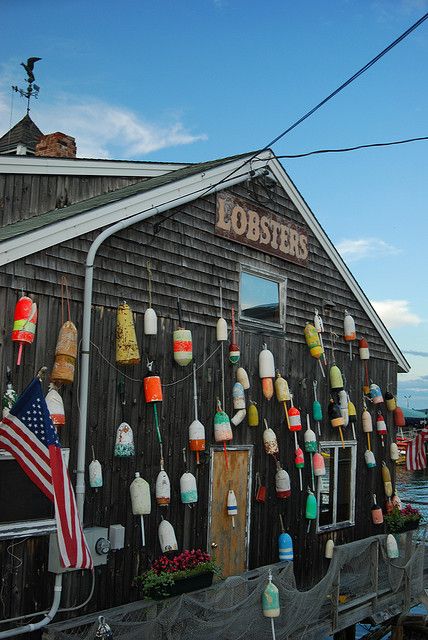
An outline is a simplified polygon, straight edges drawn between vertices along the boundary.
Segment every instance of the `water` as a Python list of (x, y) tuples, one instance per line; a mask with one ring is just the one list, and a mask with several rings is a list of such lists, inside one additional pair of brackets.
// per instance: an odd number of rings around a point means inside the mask
[[(398, 494), (404, 506), (410, 504), (420, 510), (424, 518), (425, 525), (428, 523), (428, 475), (423, 471), (418, 471), (412, 472), (406, 470), (405, 466), (397, 466), (396, 475), (396, 486)], [(423, 502), (426, 504), (415, 504), (415, 502)]]

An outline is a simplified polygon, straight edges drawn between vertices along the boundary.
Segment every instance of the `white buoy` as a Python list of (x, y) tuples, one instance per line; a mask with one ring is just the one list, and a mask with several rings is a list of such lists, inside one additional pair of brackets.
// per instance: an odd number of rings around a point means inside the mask
[(158, 535), (161, 548), (163, 553), (178, 550), (178, 545), (174, 529), (172, 525), (166, 520), (162, 520), (159, 525), (158, 530)]
[(144, 316), (144, 335), (157, 335), (157, 317), (155, 312), (153, 308), (150, 307), (146, 309)]
[(388, 534), (387, 537), (386, 542), (387, 556), (392, 559), (394, 558), (398, 558), (399, 556), (399, 551), (397, 542), (395, 538), (392, 534)]
[(180, 479), (180, 492), (181, 500), (183, 504), (195, 504), (198, 500), (198, 496), (196, 480), (195, 476), (189, 472), (184, 472)]
[(236, 517), (238, 512), (237, 507), (237, 501), (236, 496), (233, 490), (230, 489), (228, 492), (227, 503), (227, 512), (230, 517), (231, 515), (232, 521), (232, 528), (235, 528), (235, 515)]
[(400, 457), (400, 455), (398, 447), (396, 443), (395, 442), (391, 442), (390, 449), (390, 457), (392, 461), (397, 461)]
[(145, 540), (144, 521), (143, 516), (151, 513), (151, 502), (150, 487), (147, 481), (140, 477), (139, 472), (135, 472), (135, 477), (130, 486), (130, 492), (133, 515), (139, 515), (141, 519), (141, 526), (142, 546), (145, 547)]
[(334, 547), (334, 542), (332, 539), (328, 539), (326, 543), (325, 550), (325, 558), (330, 559), (333, 557)]
[(227, 341), (228, 337), (228, 333), (227, 324), (226, 320), (222, 316), (223, 309), (222, 294), (222, 286), (220, 282), (219, 292), (220, 306), (220, 316), (217, 321), (216, 328), (216, 340), (220, 342)]
[(89, 483), (91, 488), (99, 488), (103, 486), (103, 482), (102, 469), (101, 465), (99, 461), (94, 458), (89, 465)]
[(344, 421), (343, 427), (344, 427), (348, 426), (349, 422), (348, 401), (348, 396), (345, 390), (341, 390), (338, 394), (339, 398), (339, 404), (342, 417)]
[(243, 386), (244, 390), (248, 390), (250, 388), (250, 384), (248, 375), (245, 369), (241, 367), (240, 366), (237, 370), (236, 375), (237, 381)]
[(244, 419), (246, 415), (244, 386), (240, 382), (236, 382), (233, 387), (232, 393), (233, 401), (233, 406), (238, 412), (233, 416), (231, 420), (232, 424), (236, 426), (240, 424)]
[(170, 483), (169, 478), (167, 474), (162, 467), (157, 477), (155, 489), (156, 501), (159, 506), (166, 507), (169, 505), (171, 492), (170, 491)]
[(65, 423), (65, 413), (63, 401), (58, 391), (58, 389), (54, 383), (50, 383), (48, 392), (45, 399), (52, 421), (55, 426), (63, 426)]

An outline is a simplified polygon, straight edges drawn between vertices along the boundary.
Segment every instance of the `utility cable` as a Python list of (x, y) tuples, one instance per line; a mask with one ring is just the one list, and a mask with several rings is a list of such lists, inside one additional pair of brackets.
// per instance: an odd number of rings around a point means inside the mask
[[(214, 189), (228, 180), (245, 166), (250, 163), (261, 153), (266, 151), (313, 114), (370, 68), (409, 35), (428, 19), (428, 11), (404, 32), (373, 58), (314, 107), (281, 133), (274, 138), (263, 147), (255, 152), (240, 165), (216, 183), (202, 191), (200, 197), (204, 197)], [(173, 213), (158, 222), (156, 226), (156, 232), (163, 222), (173, 215)]]
[(278, 159), (282, 159), (284, 158), (289, 159), (305, 157), (318, 154), (332, 153), (336, 153), (349, 152), (357, 150), (378, 147), (383, 147), (396, 145), (400, 145), (410, 143), (418, 141), (424, 141), (428, 140), (428, 136), (424, 137), (419, 137), (396, 141), (358, 145), (353, 147), (333, 149), (322, 149), (298, 154), (284, 155), (276, 155), (275, 157)]

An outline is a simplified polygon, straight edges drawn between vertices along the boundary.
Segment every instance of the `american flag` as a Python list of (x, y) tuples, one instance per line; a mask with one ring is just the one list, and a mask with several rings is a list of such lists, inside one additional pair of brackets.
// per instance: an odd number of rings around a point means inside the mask
[(23, 470), (34, 483), (54, 504), (59, 548), (61, 560), (64, 567), (81, 569), (92, 568), (92, 559), (80, 524), (73, 490), (61, 451), (61, 447), (56, 430), (52, 422), (39, 379), (36, 377), (25, 390), (7, 415), (0, 423), (0, 447), (11, 453)]
[(421, 470), (427, 468), (427, 456), (425, 444), (428, 440), (428, 426), (425, 426), (411, 442), (409, 442), (406, 453), (406, 466), (407, 470)]

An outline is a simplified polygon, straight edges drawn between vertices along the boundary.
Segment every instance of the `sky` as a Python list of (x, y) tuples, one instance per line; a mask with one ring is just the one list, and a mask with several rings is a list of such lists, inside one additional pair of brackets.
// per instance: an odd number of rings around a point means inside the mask
[[(262, 3), (251, 0), (90, 0), (18, 0), (0, 0), (2, 35), (0, 42), (0, 135), (25, 115), (25, 100), (11, 90), (11, 85), (25, 86), (25, 71), (18, 65), (32, 55), (43, 59), (35, 65), (36, 83), (41, 87), (39, 99), (33, 101), (31, 116), (43, 132), (63, 131), (76, 137), (79, 157), (196, 162), (261, 148), (312, 108), (428, 11), (428, 0), (266, 0)], [(399, 376), (398, 403), (415, 408), (428, 408), (428, 316), (427, 257), (428, 141), (393, 147), (281, 161), (409, 361), (412, 372)], [(428, 20), (373, 67), (272, 148), (279, 155), (428, 136), (427, 116), (428, 100)]]

